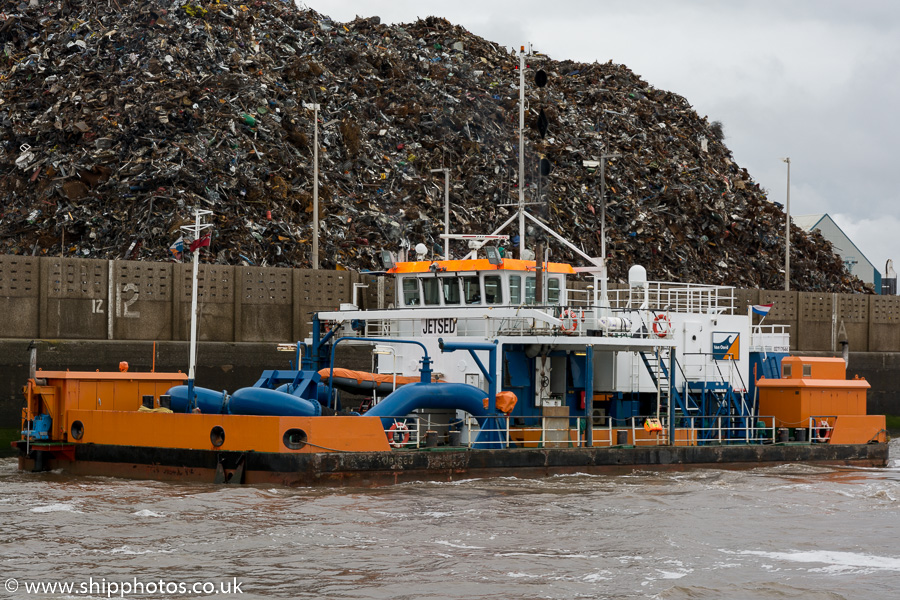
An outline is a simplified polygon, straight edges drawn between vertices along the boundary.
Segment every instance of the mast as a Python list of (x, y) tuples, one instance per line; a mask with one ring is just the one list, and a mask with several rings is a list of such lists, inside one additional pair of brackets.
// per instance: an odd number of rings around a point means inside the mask
[(524, 140), (525, 104), (525, 47), (521, 46), (519, 57), (519, 139), (518, 147), (519, 151), (518, 187), (519, 195), (518, 209), (519, 229), (519, 258), (523, 258), (525, 247), (525, 204), (524, 187), (525, 183), (524, 168)]
[(191, 312), (188, 383), (188, 409), (192, 409), (193, 401), (193, 386), (195, 378), (197, 339), (198, 315), (198, 286), (199, 258), (200, 248), (205, 245), (201, 241), (203, 231), (212, 227), (212, 224), (203, 222), (205, 216), (213, 214), (212, 211), (194, 208), (195, 224), (181, 227), (184, 232), (192, 234), (193, 241), (191, 245), (193, 249)]

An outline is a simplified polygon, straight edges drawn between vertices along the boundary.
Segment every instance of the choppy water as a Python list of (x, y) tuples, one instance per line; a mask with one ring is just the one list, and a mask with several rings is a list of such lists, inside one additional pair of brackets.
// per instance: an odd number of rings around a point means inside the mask
[[(490, 599), (643, 598), (678, 599), (894, 599), (900, 596), (900, 442), (894, 440), (890, 468), (873, 470), (792, 465), (736, 471), (701, 469), (680, 473), (636, 472), (627, 476), (562, 476), (536, 480), (511, 478), (467, 481), (452, 484), (422, 483), (375, 489), (326, 490), (253, 487), (239, 488), (18, 473), (11, 458), (0, 462), (0, 598), (106, 597), (111, 590), (99, 591), (100, 582), (222, 583), (240, 581), (241, 593), (217, 594), (219, 598)], [(28, 594), (26, 582), (74, 582), (73, 593)], [(199, 593), (129, 594), (125, 597), (204, 597)], [(86, 594), (78, 586), (92, 582), (97, 586)]]

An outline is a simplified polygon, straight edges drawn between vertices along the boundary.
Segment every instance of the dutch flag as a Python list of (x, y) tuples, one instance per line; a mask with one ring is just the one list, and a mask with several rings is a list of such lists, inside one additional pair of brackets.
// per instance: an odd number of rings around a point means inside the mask
[(773, 304), (769, 304), (761, 305), (752, 305), (752, 312), (758, 315), (765, 316), (769, 313), (773, 306)]

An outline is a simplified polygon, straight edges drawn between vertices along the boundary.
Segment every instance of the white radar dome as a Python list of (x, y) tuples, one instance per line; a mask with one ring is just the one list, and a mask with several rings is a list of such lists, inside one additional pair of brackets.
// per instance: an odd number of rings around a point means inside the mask
[(646, 270), (643, 266), (635, 265), (629, 269), (628, 279), (630, 288), (645, 288), (647, 285), (647, 275)]

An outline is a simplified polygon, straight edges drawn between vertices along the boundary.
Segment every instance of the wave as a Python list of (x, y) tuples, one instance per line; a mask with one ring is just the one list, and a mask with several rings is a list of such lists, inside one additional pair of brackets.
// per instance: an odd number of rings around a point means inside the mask
[(61, 512), (81, 513), (71, 504), (67, 504), (59, 503), (46, 506), (31, 508), (30, 512), (40, 513)]
[(811, 570), (832, 572), (857, 570), (870, 571), (900, 571), (900, 557), (890, 557), (848, 552), (823, 550), (779, 552), (755, 551), (750, 550), (735, 552), (723, 551), (732, 554), (758, 556), (771, 559), (810, 564), (821, 564), (826, 566)]

